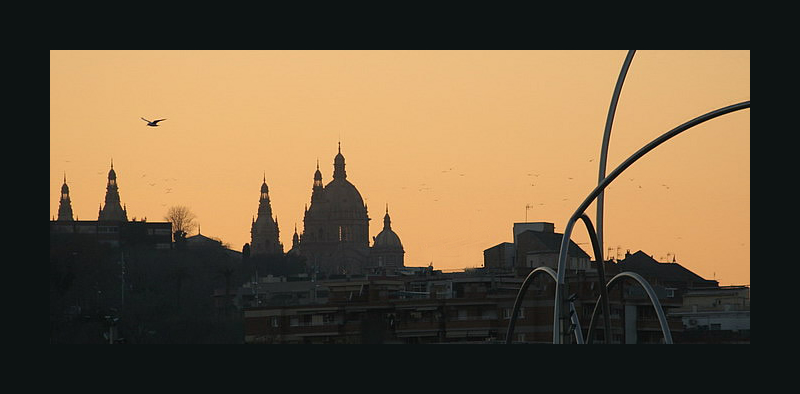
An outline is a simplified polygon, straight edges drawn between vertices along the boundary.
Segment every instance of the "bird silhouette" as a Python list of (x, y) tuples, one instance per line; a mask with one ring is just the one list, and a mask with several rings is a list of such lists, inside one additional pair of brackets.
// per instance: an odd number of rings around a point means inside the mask
[(159, 125), (157, 123), (167, 119), (160, 119), (152, 121), (150, 121), (144, 118), (140, 118), (143, 120), (147, 122), (147, 126), (156, 127)]

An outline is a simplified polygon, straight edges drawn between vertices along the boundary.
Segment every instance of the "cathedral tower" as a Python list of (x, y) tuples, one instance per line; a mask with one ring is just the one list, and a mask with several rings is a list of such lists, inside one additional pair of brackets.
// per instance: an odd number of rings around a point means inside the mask
[(258, 215), (251, 225), (251, 255), (268, 254), (283, 254), (283, 246), (279, 240), (279, 231), (277, 217), (273, 219), (268, 187), (264, 178), (261, 188), (258, 211)]
[(73, 214), (71, 206), (71, 202), (69, 194), (69, 189), (66, 183), (66, 176), (64, 173), (64, 182), (61, 188), (61, 192), (60, 201), (57, 221), (73, 221)]
[(100, 208), (98, 220), (101, 221), (128, 221), (126, 209), (121, 206), (116, 176), (113, 166), (113, 158), (111, 164), (111, 168), (108, 174), (107, 190), (105, 197), (105, 206)]
[(306, 256), (309, 266), (315, 266), (320, 272), (335, 273), (358, 273), (368, 266), (369, 254), (369, 237), (367, 208), (357, 188), (346, 179), (345, 160), (339, 144), (339, 150), (334, 159), (333, 180), (323, 187), (321, 171), (317, 165), (312, 188), (311, 205), (305, 212), (303, 234), (300, 238), (299, 248), (302, 255)]

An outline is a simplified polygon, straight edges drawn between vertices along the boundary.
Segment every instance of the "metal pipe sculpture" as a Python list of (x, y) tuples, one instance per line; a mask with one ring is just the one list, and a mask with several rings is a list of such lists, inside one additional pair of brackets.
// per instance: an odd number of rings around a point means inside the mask
[(511, 317), (507, 331), (506, 340), (506, 344), (511, 344), (511, 339), (513, 335), (515, 324), (523, 298), (534, 278), (541, 273), (546, 273), (556, 280), (557, 276), (554, 270), (545, 266), (535, 268), (529, 273), (523, 283), (516, 297)]
[[(634, 272), (626, 271), (627, 272), (622, 272), (611, 279), (606, 286), (607, 290), (609, 290), (617, 283), (626, 277), (634, 279), (644, 288), (647, 293), (649, 298), (655, 309), (657, 314), (664, 338), (666, 344), (672, 344), (672, 338), (666, 318), (654, 290), (646, 280)], [(595, 304), (587, 335), (587, 343), (592, 343), (592, 335), (595, 324), (595, 318), (597, 314), (597, 309), (600, 304), (599, 302)]]
[[(630, 277), (638, 281), (645, 289), (659, 316), (666, 343), (672, 343), (671, 336), (659, 302), (651, 286), (637, 274), (630, 272), (623, 272), (613, 278), (608, 284), (604, 284), (604, 274), (602, 254), (602, 227), (603, 195), (605, 188), (609, 185), (626, 169), (643, 156), (663, 143), (692, 127), (722, 115), (750, 107), (750, 100), (717, 109), (690, 120), (663, 134), (641, 148), (622, 163), (606, 177), (605, 168), (611, 126), (621, 87), (635, 51), (629, 51), (618, 80), (609, 110), (601, 151), (600, 169), (598, 184), (579, 206), (570, 218), (565, 228), (560, 247), (557, 271), (555, 272), (556, 288), (554, 305), (553, 344), (564, 343), (569, 334), (565, 328), (570, 315), (569, 308), (565, 308), (566, 294), (565, 274), (569, 243), (574, 225), (579, 218), (584, 220), (591, 238), (600, 276), (600, 288), (601, 294), (597, 302), (588, 334), (591, 342), (591, 336), (595, 314), (600, 303), (603, 305), (606, 344), (610, 342), (610, 323), (607, 290), (618, 278)], [(515, 301), (514, 309), (507, 333), (506, 343), (511, 343), (510, 339), (513, 332), (519, 307), (526, 291), (536, 272), (547, 272), (552, 275), (552, 270), (546, 267), (539, 267), (531, 272), (522, 284)], [(598, 199), (598, 230), (596, 234), (591, 226), (591, 222), (584, 212), (594, 200)], [(581, 339), (577, 343), (584, 343)]]
[[(635, 50), (630, 50), (627, 55), (620, 72), (610, 104), (605, 127), (599, 162), (599, 167), (598, 184), (605, 178), (608, 148), (613, 121), (617, 105), (623, 84), (635, 52)], [(599, 259), (596, 259), (599, 278), (601, 297), (603, 299), (604, 335), (606, 343), (610, 343), (610, 331), (609, 302), (606, 289), (604, 285), (605, 281), (605, 276), (603, 260), (601, 252)], [(603, 234), (604, 190), (597, 197), (597, 211), (596, 216), (597, 228), (597, 232), (596, 236), (599, 249), (602, 252), (603, 248)]]
[[(516, 317), (522, 304), (522, 298), (530, 285), (536, 275), (536, 271), (545, 272), (551, 276), (553, 280), (557, 280), (555, 271), (549, 267), (539, 267), (530, 272), (523, 282), (516, 300), (514, 300), (514, 307), (506, 334), (506, 343), (511, 343), (511, 338), (514, 333), (514, 328), (516, 321)], [(586, 229), (592, 242), (592, 249), (594, 250), (595, 260), (602, 262), (602, 254), (592, 222), (586, 214), (582, 214), (581, 218), (586, 225)], [(580, 324), (574, 306), (570, 305), (570, 314), (572, 317), (572, 324), (575, 330), (575, 338), (579, 344), (584, 342)], [(606, 321), (611, 320), (607, 317), (609, 308), (605, 307), (608, 303), (607, 293), (601, 290), (601, 297), (606, 293), (606, 299), (597, 299), (598, 303), (595, 306), (595, 313), (601, 301), (604, 301), (604, 315)], [(602, 275), (598, 277), (601, 281), (599, 285), (601, 289), (605, 290), (606, 287), (605, 276)], [(593, 325), (589, 325), (589, 334), (591, 334)], [(610, 343), (610, 339), (606, 339), (606, 343)], [(606, 325), (610, 327), (610, 323)]]
[(554, 310), (554, 343), (562, 343), (563, 328), (567, 317), (564, 313), (563, 305), (565, 297), (565, 285), (564, 280), (569, 242), (574, 225), (577, 220), (600, 193), (626, 169), (643, 156), (658, 146), (688, 129), (709, 120), (728, 113), (748, 108), (750, 107), (750, 100), (718, 109), (699, 116), (663, 134), (646, 145), (629, 157), (605, 178), (598, 185), (587, 197), (570, 218), (565, 228), (560, 249), (558, 262)]

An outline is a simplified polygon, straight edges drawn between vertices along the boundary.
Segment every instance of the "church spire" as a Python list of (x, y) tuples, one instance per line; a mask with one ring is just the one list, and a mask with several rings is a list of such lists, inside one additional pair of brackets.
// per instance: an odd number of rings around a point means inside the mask
[(65, 172), (64, 177), (63, 183), (61, 189), (61, 193), (58, 214), (58, 221), (73, 221), (73, 214), (71, 206), (71, 202), (69, 194), (69, 188), (67, 185)]
[(279, 240), (279, 229), (277, 221), (277, 215), (274, 219), (269, 196), (269, 188), (266, 182), (266, 177), (264, 173), (260, 190), (260, 195), (257, 216), (251, 221), (251, 240), (250, 245), (251, 251), (251, 255), (281, 253), (283, 253), (283, 247)]
[(342, 179), (342, 180), (346, 179), (345, 163), (345, 159), (341, 152), (341, 144), (339, 141), (339, 146), (338, 153), (335, 157), (334, 162), (334, 169), (333, 178), (334, 180), (338, 179)]
[(384, 218), (384, 230), (390, 230), (391, 228), (391, 220), (388, 211), (388, 203), (386, 203), (386, 212)]
[(105, 197), (105, 206), (102, 206), (98, 219), (99, 220), (128, 221), (126, 209), (123, 209), (120, 203), (120, 197), (118, 188), (116, 172), (113, 167), (113, 157), (111, 160), (111, 168), (108, 174), (107, 189)]
[(320, 200), (322, 197), (324, 186), (323, 187), (322, 175), (319, 169), (319, 161), (317, 158), (317, 165), (316, 170), (314, 174), (312, 190), (312, 195), (311, 197), (312, 203)]
[(272, 213), (269, 195), (269, 189), (265, 179), (265, 174), (263, 180), (261, 187), (260, 193), (258, 213), (258, 217), (263, 215), (267, 217), (272, 217)]

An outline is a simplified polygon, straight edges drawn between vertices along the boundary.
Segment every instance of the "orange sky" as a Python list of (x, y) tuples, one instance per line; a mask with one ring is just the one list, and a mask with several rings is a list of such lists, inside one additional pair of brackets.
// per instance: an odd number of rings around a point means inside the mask
[[(57, 215), (59, 191), (65, 171), (75, 214), (80, 220), (96, 220), (112, 157), (121, 195), (129, 216), (160, 222), (170, 205), (187, 205), (197, 215), (202, 234), (219, 238), (238, 251), (250, 238), (250, 223), (257, 210), (260, 184), (265, 173), (274, 212), (278, 217), (282, 241), (288, 251), (295, 223), (301, 232), (304, 205), (308, 203), (317, 158), (325, 183), (330, 182), (339, 139), (349, 180), (359, 189), (369, 208), (371, 237), (381, 230), (385, 203), (406, 251), (405, 264), (448, 270), (483, 266), (483, 249), (512, 240), (512, 223), (527, 219), (555, 223), (556, 231), (563, 232), (566, 221), (597, 183), (597, 165), (608, 106), (626, 51), (50, 51), (50, 218)], [(604, 237), (611, 254), (642, 250), (660, 261), (676, 261), (694, 272), (724, 284), (750, 284), (750, 109), (722, 116), (691, 129), (654, 150), (623, 173), (606, 191)], [(637, 51), (622, 90), (610, 141), (608, 172), (657, 136), (690, 119), (717, 108), (750, 99), (750, 51)], [(592, 255), (583, 225), (576, 226), (572, 239)], [(147, 127), (140, 118), (168, 118), (157, 128)], [(594, 221), (596, 209), (593, 203), (587, 211)]]

